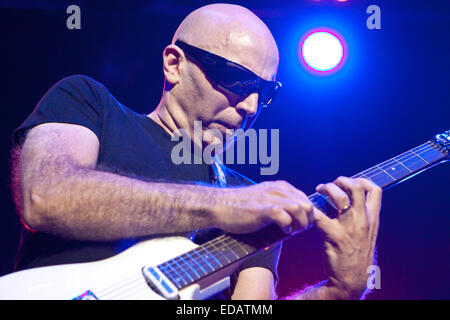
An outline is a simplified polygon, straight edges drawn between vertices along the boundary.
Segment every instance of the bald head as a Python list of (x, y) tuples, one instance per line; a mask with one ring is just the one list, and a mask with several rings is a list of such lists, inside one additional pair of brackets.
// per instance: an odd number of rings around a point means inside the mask
[(218, 130), (225, 135), (227, 130), (241, 128), (245, 130), (249, 128), (258, 115), (258, 91), (245, 96), (231, 92), (222, 88), (212, 81), (201, 67), (190, 58), (186, 54), (181, 48), (175, 45), (176, 40), (181, 40), (187, 43), (218, 55), (244, 66), (265, 80), (274, 80), (278, 65), (278, 51), (276, 43), (267, 26), (254, 14), (249, 10), (241, 6), (228, 4), (213, 4), (199, 8), (188, 15), (182, 22), (176, 31), (170, 45), (166, 46), (163, 52), (163, 69), (165, 77), (165, 84), (163, 94), (159, 105), (149, 116), (153, 119), (170, 133), (181, 128), (186, 129), (193, 137), (195, 121), (200, 121), (204, 132), (203, 141), (204, 145), (221, 140), (208, 134), (208, 129)]
[(189, 14), (182, 22), (176, 31), (173, 38), (172, 43), (179, 39), (184, 41), (190, 44), (224, 57), (232, 61), (242, 64), (263, 78), (270, 80), (274, 77), (278, 64), (278, 51), (276, 43), (270, 31), (263, 21), (249, 10), (241, 6), (228, 4), (212, 4), (200, 8)]

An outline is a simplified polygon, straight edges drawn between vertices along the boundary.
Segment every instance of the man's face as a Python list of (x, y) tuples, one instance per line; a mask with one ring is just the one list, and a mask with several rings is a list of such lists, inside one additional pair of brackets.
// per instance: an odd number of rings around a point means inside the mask
[[(248, 129), (256, 118), (258, 111), (258, 93), (253, 93), (246, 97), (242, 97), (216, 85), (201, 68), (187, 57), (186, 66), (180, 85), (185, 96), (184, 100), (187, 105), (185, 109), (187, 114), (189, 123), (192, 124), (196, 121), (201, 121), (204, 134), (204, 144), (218, 143), (217, 138), (208, 133), (207, 129), (218, 129), (224, 137), (233, 130), (240, 129)], [(274, 80), (278, 63), (278, 51), (270, 40), (251, 37), (244, 33), (235, 33), (230, 35), (227, 45), (218, 45), (213, 43), (201, 46), (201, 48), (223, 57), (247, 68), (265, 80)]]

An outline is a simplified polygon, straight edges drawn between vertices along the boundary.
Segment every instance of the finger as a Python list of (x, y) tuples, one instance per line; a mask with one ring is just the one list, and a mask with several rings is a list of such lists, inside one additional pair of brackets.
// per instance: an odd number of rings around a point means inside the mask
[(294, 199), (290, 201), (283, 205), (284, 210), (288, 212), (291, 216), (293, 220), (292, 225), (294, 230), (301, 229), (305, 229), (313, 223), (313, 207), (312, 203), (309, 199), (301, 200)]
[(342, 236), (342, 231), (339, 224), (337, 223), (335, 219), (332, 219), (319, 210), (314, 208), (313, 213), (313, 222), (316, 227), (324, 234), (327, 239), (333, 243), (338, 243)]
[(284, 233), (288, 234), (292, 232), (292, 219), (291, 215), (282, 208), (283, 207), (277, 206), (272, 206), (268, 213), (268, 217), (267, 218), (272, 222), (276, 224), (282, 229)]
[(349, 197), (346, 192), (345, 192), (340, 188), (336, 185), (332, 183), (328, 183), (324, 184), (321, 184), (316, 187), (316, 191), (324, 195), (328, 196), (334, 205), (339, 214), (343, 213), (346, 209), (348, 209), (351, 204)]
[(376, 223), (378, 225), (379, 218), (379, 214), (381, 207), (382, 194), (382, 190), (379, 186), (368, 180), (363, 178), (356, 179), (364, 188), (366, 192), (366, 206), (367, 210), (366, 211), (368, 216), (367, 217), (370, 224)]
[(277, 190), (279, 194), (285, 197), (290, 198), (295, 197), (293, 198), (300, 199), (308, 199), (305, 193), (304, 193), (293, 186), (289, 183), (285, 181), (281, 180), (275, 182), (277, 186), (278, 190)]
[[(293, 219), (292, 226), (294, 230), (297, 229), (306, 228), (312, 224), (312, 210), (313, 206), (312, 203), (305, 193), (297, 189), (286, 181), (281, 180), (275, 182), (276, 186), (276, 190), (275, 191), (277, 195), (283, 197), (281, 198), (286, 198), (286, 201), (282, 201), (279, 203), (283, 208), (286, 211), (290, 214)], [(279, 201), (283, 199), (278, 199)]]
[(334, 181), (334, 185), (335, 184), (344, 191), (348, 195), (352, 205), (357, 211), (365, 209), (365, 190), (363, 186), (354, 179), (349, 179), (351, 178), (341, 176)]

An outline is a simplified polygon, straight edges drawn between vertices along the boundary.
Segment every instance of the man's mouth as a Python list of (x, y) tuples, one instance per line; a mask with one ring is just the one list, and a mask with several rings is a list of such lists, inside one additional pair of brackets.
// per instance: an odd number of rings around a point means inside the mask
[(227, 129), (234, 130), (238, 128), (238, 126), (235, 126), (225, 122), (218, 120), (217, 119), (216, 123), (226, 128)]

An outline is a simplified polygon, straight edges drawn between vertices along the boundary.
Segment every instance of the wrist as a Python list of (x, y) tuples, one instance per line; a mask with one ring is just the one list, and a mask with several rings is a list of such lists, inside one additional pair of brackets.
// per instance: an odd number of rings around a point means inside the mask
[(346, 289), (340, 288), (332, 283), (331, 279), (328, 279), (309, 287), (305, 288), (300, 294), (296, 294), (295, 299), (300, 300), (355, 300), (360, 299), (361, 295)]
[(359, 300), (363, 294), (364, 289), (343, 285), (331, 279), (328, 279), (325, 287), (326, 293), (329, 298), (327, 299), (340, 300)]

